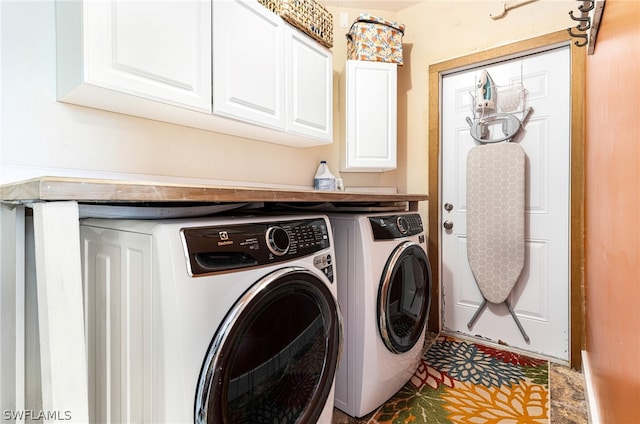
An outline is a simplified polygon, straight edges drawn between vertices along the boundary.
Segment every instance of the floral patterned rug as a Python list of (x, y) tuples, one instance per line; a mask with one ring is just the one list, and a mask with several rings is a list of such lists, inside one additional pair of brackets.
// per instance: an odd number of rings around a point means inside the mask
[(397, 394), (380, 408), (369, 421), (370, 424), (433, 423), (549, 423), (549, 361), (532, 358), (515, 353), (461, 340), (448, 336), (439, 336), (423, 356), (420, 366), (411, 379)]

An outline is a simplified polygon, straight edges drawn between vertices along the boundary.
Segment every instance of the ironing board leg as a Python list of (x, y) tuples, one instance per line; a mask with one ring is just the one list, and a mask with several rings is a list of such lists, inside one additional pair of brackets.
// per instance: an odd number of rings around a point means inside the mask
[(487, 304), (487, 300), (483, 298), (483, 302), (474, 314), (471, 319), (467, 325), (468, 329), (472, 329), (471, 328), (479, 316), (486, 306)]
[(530, 340), (519, 320), (516, 315), (507, 298), (504, 303), (505, 303), (509, 311), (520, 331), (525, 341), (529, 342)]

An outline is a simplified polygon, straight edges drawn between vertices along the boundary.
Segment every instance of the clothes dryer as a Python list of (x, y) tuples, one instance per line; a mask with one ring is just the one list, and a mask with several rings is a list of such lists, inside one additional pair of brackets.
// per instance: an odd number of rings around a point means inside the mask
[(396, 393), (411, 377), (417, 368), (424, 348), (424, 341), (431, 296), (431, 274), (426, 249), (426, 238), (419, 213), (403, 212), (390, 214), (332, 214), (330, 218), (334, 233), (336, 256), (336, 269), (338, 280), (338, 299), (344, 318), (345, 338), (344, 349), (336, 377), (335, 406), (350, 415), (361, 417), (373, 411)]
[(91, 422), (272, 423), (331, 423), (334, 379), (341, 347), (341, 316), (336, 297), (336, 278), (333, 265), (334, 249), (330, 224), (325, 216), (258, 217), (254, 216), (154, 221), (87, 219), (82, 222), (83, 277), (88, 344), (90, 410)]

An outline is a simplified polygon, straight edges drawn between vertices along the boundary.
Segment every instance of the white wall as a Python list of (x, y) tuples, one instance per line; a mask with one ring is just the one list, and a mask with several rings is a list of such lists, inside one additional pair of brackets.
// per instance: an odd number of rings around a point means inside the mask
[(146, 179), (162, 176), (180, 178), (230, 181), (259, 185), (310, 187), (318, 161), (325, 158), (335, 174), (339, 167), (339, 74), (344, 67), (346, 52), (345, 28), (339, 26), (339, 11), (347, 11), (352, 21), (360, 11), (365, 11), (406, 24), (405, 47), (405, 66), (399, 69), (399, 170), (382, 173), (351, 173), (342, 175), (346, 186), (396, 186), (402, 192), (427, 193), (428, 67), (431, 63), (565, 28), (572, 25), (567, 12), (575, 7), (576, 1), (543, 0), (512, 11), (500, 21), (492, 21), (487, 14), (501, 2), (469, 1), (424, 1), (412, 7), (395, 12), (366, 9), (366, 3), (375, 6), (376, 2), (362, 2), (363, 7), (349, 8), (328, 7), (334, 15), (334, 102), (335, 142), (329, 146), (299, 149), (240, 138), (56, 102), (55, 83), (55, 5), (53, 1), (0, 0), (2, 63), (1, 68), (0, 184), (41, 174), (109, 175), (113, 173), (131, 174)]

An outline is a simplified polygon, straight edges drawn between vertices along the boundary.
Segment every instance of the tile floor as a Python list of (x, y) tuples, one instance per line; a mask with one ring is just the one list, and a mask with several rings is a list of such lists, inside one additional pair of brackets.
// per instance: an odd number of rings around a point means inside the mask
[[(550, 424), (584, 424), (588, 423), (588, 417), (586, 400), (584, 390), (584, 381), (582, 373), (571, 369), (567, 366), (551, 363), (550, 373), (549, 377), (551, 402), (550, 413)], [(337, 409), (334, 409), (333, 424), (366, 424), (373, 416), (375, 411), (368, 415), (359, 419), (351, 417)], [(415, 424), (429, 424), (427, 423), (412, 423)]]

